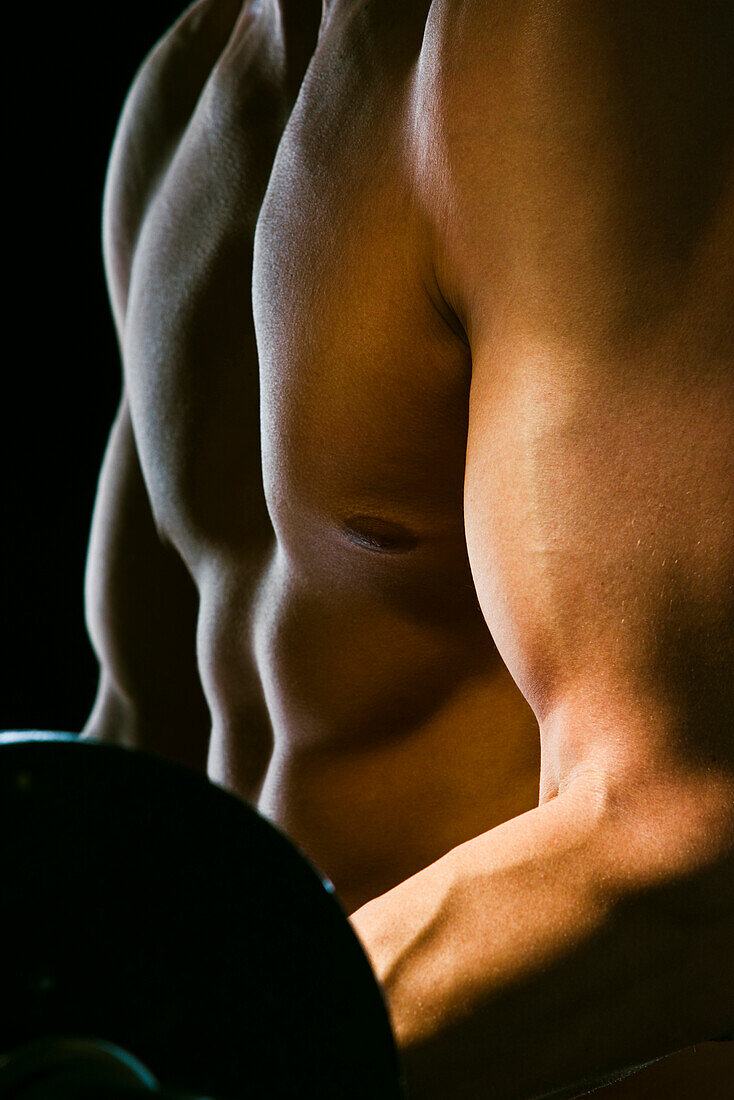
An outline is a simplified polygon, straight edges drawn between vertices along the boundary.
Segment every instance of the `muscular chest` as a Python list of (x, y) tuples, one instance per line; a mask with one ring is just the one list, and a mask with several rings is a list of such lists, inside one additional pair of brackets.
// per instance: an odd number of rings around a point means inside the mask
[(269, 506), (281, 539), (287, 543), (331, 533), (376, 549), (405, 549), (424, 539), (453, 539), (463, 546), (462, 493), (469, 383), (468, 350), (450, 324), (432, 278), (430, 241), (413, 181), (410, 105), (418, 45), (417, 26), (399, 28), (399, 48), (390, 54), (388, 37), (346, 20), (325, 28), (278, 150), (256, 230), (253, 279), (254, 318), (260, 364), (264, 483)]
[(197, 99), (191, 118), (171, 150), (139, 234), (132, 269), (123, 347), (136, 434), (156, 518), (191, 563), (203, 544), (243, 548), (269, 524), (262, 501), (263, 483), (270, 516), (281, 541), (304, 553), (328, 543), (337, 553), (351, 542), (373, 550), (406, 550), (420, 543), (450, 545), (465, 570), (462, 497), (470, 360), (436, 288), (425, 216), (416, 196), (411, 147), (411, 107), (427, 3), (391, 21), (385, 4), (377, 16), (360, 4), (326, 22), (294, 106), (284, 91), (289, 75), (276, 28), (240, 20)]

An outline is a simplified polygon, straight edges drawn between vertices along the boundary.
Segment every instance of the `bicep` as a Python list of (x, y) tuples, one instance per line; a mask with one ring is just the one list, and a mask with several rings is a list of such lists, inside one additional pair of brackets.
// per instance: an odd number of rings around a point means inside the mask
[[(428, 59), (422, 140), (436, 147), (420, 179), (436, 210), (436, 273), (442, 293), (464, 325), (472, 356), (465, 504), (467, 541), (478, 597), (501, 652), (540, 721), (546, 775), (555, 756), (559, 774), (591, 753), (650, 754), (658, 732), (663, 756), (733, 763), (734, 537), (732, 454), (734, 450), (734, 345), (731, 308), (734, 188), (722, 165), (731, 163), (732, 94), (728, 63), (734, 24), (722, 11), (709, 19), (691, 9), (690, 25), (670, 24), (663, 44), (656, 30), (660, 12), (612, 20), (574, 5), (520, 7), (467, 0), (431, 30), (442, 65), (433, 72)], [(689, 184), (694, 177), (699, 201), (695, 218)], [(552, 728), (565, 731), (560, 744), (551, 739)], [(704, 143), (699, 119), (709, 120)]]
[[(85, 600), (88, 629), (101, 666), (100, 688), (85, 732), (137, 745), (204, 766), (210, 722), (196, 667), (195, 648), (198, 597), (190, 576), (176, 552), (159, 538), (141, 471), (126, 398), (113, 426), (99, 482), (87, 564)], [(123, 342), (131, 266), (139, 234), (148, 209), (212, 69), (228, 39), (241, 6), (240, 0), (196, 0), (154, 47), (141, 66), (126, 99), (113, 144), (105, 187), (103, 226), (105, 270), (118, 337)]]
[[(734, 762), (732, 669), (734, 665), (734, 545), (733, 478), (734, 370), (691, 361), (686, 366), (641, 358), (633, 370), (600, 351), (594, 356), (531, 353), (500, 365), (480, 351), (475, 356), (467, 456), (465, 511), (468, 548), (480, 603), (503, 656), (534, 709), (546, 735), (545, 764), (557, 772), (614, 754), (635, 762), (655, 751), (685, 769)], [(554, 730), (563, 730), (562, 740), (552, 745)]]
[(100, 693), (86, 730), (88, 734), (124, 742), (202, 767), (205, 763), (210, 729), (209, 715), (198, 675), (196, 658), (197, 590), (177, 552), (158, 537), (139, 464), (127, 406), (124, 400), (114, 423), (99, 480), (87, 562), (85, 601), (88, 630), (101, 667)]

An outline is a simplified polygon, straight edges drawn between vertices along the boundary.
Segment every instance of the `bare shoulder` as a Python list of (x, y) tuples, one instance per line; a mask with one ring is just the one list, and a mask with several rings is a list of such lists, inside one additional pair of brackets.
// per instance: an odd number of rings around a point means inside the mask
[[(447, 259), (442, 288), (462, 318), (471, 301), (479, 302), (478, 284), (490, 280), (526, 293), (537, 303), (537, 279), (589, 315), (604, 299), (622, 325), (633, 320), (625, 286), (634, 293), (633, 311), (663, 310), (686, 265), (698, 250), (702, 284), (715, 269), (722, 278), (712, 292), (722, 307), (731, 285), (734, 87), (730, 78), (734, 41), (734, 4), (692, 5), (676, 0), (650, 5), (562, 0), (551, 5), (534, 0), (434, 0), (428, 19), (421, 68), (419, 132), (423, 135), (427, 184), (444, 226), (443, 249)], [(646, 275), (644, 293), (630, 279), (630, 264)], [(557, 317), (558, 301), (545, 299), (549, 319)]]
[(125, 310), (129, 271), (136, 240), (147, 206), (188, 122), (205, 82), (226, 45), (243, 5), (243, 0), (195, 0), (168, 31), (152, 48), (140, 66), (124, 103), (112, 148), (105, 187), (103, 222), (105, 265), (115, 318), (119, 331)]

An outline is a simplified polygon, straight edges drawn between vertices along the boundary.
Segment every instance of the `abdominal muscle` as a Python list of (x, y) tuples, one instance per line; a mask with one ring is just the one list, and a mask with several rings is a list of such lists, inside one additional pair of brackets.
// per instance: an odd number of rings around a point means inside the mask
[(199, 634), (199, 662), (213, 717), (209, 762), (209, 778), (245, 797), (287, 833), (334, 886), (347, 913), (435, 861), (452, 848), (538, 804), (539, 744), (536, 719), (498, 656), (475, 602), (466, 598), (465, 623), (432, 621), (430, 602), (406, 612), (390, 598), (391, 574), (410, 568), (410, 561), (382, 561), (368, 551), (339, 548), (343, 568), (330, 570), (330, 593), (324, 589), (318, 567), (303, 575), (276, 549), (256, 584), (243, 580), (242, 570), (222, 568), (201, 587), (202, 621), (211, 624)]
[[(487, 716), (486, 706), (497, 702), (491, 696), (503, 693), (488, 680), (484, 683), (462, 683), (445, 706), (413, 730), (371, 746), (342, 749), (333, 741), (307, 751), (288, 743), (275, 747), (258, 802), (258, 808), (290, 834), (333, 883), (346, 911), (351, 912), (437, 860), (449, 850), (538, 803), (533, 747), (527, 735), (531, 724), (522, 714), (513, 715), (515, 728), (499, 730)], [(503, 738), (514, 738), (510, 747)]]

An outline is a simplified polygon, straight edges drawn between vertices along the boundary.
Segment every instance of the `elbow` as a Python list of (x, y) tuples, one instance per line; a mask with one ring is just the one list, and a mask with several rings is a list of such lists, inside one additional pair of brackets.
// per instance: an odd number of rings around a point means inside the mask
[(108, 671), (103, 666), (100, 675), (98, 689), (91, 711), (81, 732), (81, 739), (98, 741), (128, 747), (135, 747), (135, 716), (132, 704), (115, 683)]
[(610, 775), (587, 775), (574, 780), (559, 798), (574, 800), (574, 813), (584, 823), (582, 831), (600, 911), (610, 913), (638, 902), (673, 928), (679, 921), (682, 928), (699, 929), (703, 936), (727, 930), (729, 958), (734, 944), (734, 784), (709, 777), (672, 781), (666, 780), (658, 772), (632, 784)]
[(720, 782), (687, 781), (668, 784), (651, 780), (634, 791), (621, 791), (615, 784), (597, 779), (586, 783), (583, 795), (579, 785), (573, 795), (586, 805), (594, 864), (594, 890), (598, 892), (598, 907), (607, 913), (611, 927), (647, 958), (660, 960), (664, 972), (678, 971), (669, 986), (676, 991), (670, 1004), (661, 1009), (688, 1020), (680, 1045), (727, 1037), (734, 1027), (734, 970), (731, 959), (734, 948), (734, 785)]
[(690, 891), (692, 897), (709, 898), (718, 908), (725, 901), (734, 909), (734, 779), (709, 774), (669, 777), (660, 768), (646, 775), (636, 774), (633, 781), (615, 774), (591, 774), (580, 776), (569, 785), (563, 796), (575, 799), (584, 818), (596, 857), (610, 883), (621, 895), (674, 886)]

